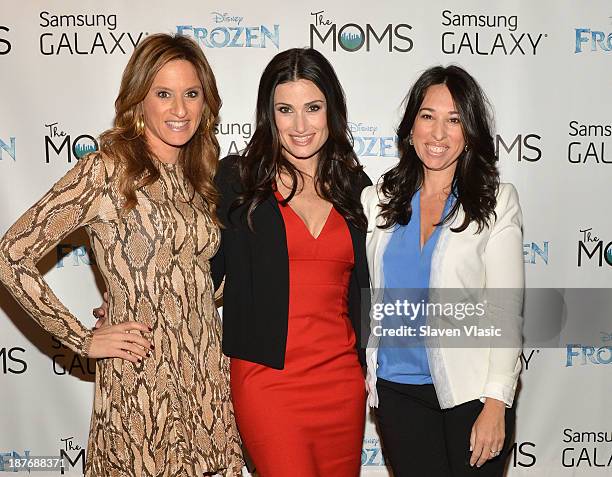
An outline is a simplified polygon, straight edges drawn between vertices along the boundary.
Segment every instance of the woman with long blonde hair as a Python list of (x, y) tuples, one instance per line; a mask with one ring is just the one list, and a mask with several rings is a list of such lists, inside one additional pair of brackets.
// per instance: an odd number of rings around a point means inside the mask
[[(19, 303), (41, 326), (78, 354), (97, 359), (95, 394), (86, 465), (86, 476), (199, 476), (212, 474), (239, 475), (243, 463), (230, 398), (228, 360), (221, 354), (220, 324), (214, 303), (209, 261), (219, 246), (219, 230), (216, 215), (217, 194), (213, 182), (220, 150), (213, 129), (221, 104), (213, 72), (199, 47), (188, 38), (159, 34), (149, 36), (136, 48), (125, 69), (116, 103), (115, 125), (100, 136), (101, 151), (84, 157), (11, 227), (0, 242), (0, 278)], [(94, 330), (87, 329), (55, 296), (36, 267), (37, 261), (59, 240), (81, 226), (86, 229), (110, 298), (106, 325)]]

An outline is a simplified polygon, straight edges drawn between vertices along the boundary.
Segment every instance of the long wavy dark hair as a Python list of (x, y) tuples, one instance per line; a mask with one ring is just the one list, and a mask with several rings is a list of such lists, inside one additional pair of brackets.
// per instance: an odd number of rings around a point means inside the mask
[(299, 170), (282, 155), (282, 148), (274, 117), (274, 91), (279, 84), (303, 79), (311, 81), (324, 95), (327, 105), (327, 122), (329, 137), (319, 153), (319, 158), (314, 180), (316, 190), (322, 198), (332, 203), (345, 219), (357, 227), (365, 230), (367, 223), (361, 203), (352, 195), (352, 186), (363, 172), (353, 148), (352, 136), (348, 127), (345, 95), (332, 66), (322, 54), (312, 48), (293, 48), (277, 54), (265, 68), (259, 83), (256, 112), (256, 127), (252, 138), (242, 154), (238, 167), (242, 188), (242, 192), (231, 206), (230, 212), (243, 205), (247, 205), (247, 220), (249, 227), (253, 230), (252, 216), (255, 209), (273, 193), (277, 176), (281, 172), (286, 172), (292, 180), (292, 188), (288, 197), (283, 201), (283, 205), (290, 201), (297, 191)]
[(445, 224), (453, 220), (461, 207), (466, 215), (462, 224), (455, 228), (450, 228), (454, 232), (460, 232), (466, 229), (472, 221), (478, 224), (477, 234), (481, 232), (495, 215), (496, 196), (499, 185), (499, 175), (496, 165), (497, 161), (492, 130), (492, 117), (490, 105), (483, 90), (472, 76), (460, 67), (452, 65), (447, 67), (437, 66), (428, 69), (420, 76), (412, 87), (407, 97), (407, 104), (404, 115), (397, 132), (400, 157), (398, 165), (383, 175), (381, 190), (387, 200), (383, 201), (380, 214), (384, 221), (381, 227), (387, 229), (397, 224), (406, 226), (412, 215), (411, 200), (414, 194), (422, 187), (424, 178), (424, 166), (416, 153), (415, 149), (409, 142), (414, 123), (427, 91), (430, 86), (443, 84), (447, 86), (458, 112), (467, 149), (463, 151), (457, 161), (457, 165), (452, 182), (451, 190), (456, 199), (451, 209), (438, 225)]

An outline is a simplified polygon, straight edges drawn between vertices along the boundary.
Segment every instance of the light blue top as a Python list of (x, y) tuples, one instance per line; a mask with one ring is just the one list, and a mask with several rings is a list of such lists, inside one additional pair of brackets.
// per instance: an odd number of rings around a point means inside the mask
[[(398, 336), (381, 336), (379, 344), (377, 377), (393, 382), (405, 384), (432, 384), (426, 351), (422, 338), (418, 337), (419, 327), (425, 324), (425, 318), (422, 313), (413, 314), (410, 310), (403, 307), (405, 301), (415, 304), (427, 302), (432, 256), (442, 227), (436, 227), (421, 250), (420, 245), (420, 189), (414, 195), (411, 201), (412, 215), (408, 224), (404, 226), (397, 226), (393, 232), (383, 256), (383, 269), (385, 288), (383, 300), (385, 304), (395, 304), (398, 299), (401, 304), (400, 313), (391, 315), (386, 312), (382, 322), (383, 330), (396, 330), (410, 328), (415, 331), (416, 337)], [(451, 193), (445, 204), (442, 218), (448, 214), (453, 202)]]

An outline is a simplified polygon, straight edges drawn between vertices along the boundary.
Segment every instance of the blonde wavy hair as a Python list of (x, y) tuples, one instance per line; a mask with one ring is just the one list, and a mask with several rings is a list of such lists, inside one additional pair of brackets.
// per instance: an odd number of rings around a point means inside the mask
[(143, 102), (151, 87), (156, 75), (164, 65), (173, 60), (185, 60), (193, 64), (203, 89), (204, 106), (201, 121), (194, 135), (181, 149), (179, 156), (185, 176), (194, 188), (204, 199), (213, 220), (217, 223), (216, 208), (219, 196), (213, 182), (219, 159), (220, 148), (214, 132), (214, 128), (222, 102), (219, 95), (214, 74), (203, 52), (195, 42), (187, 37), (164, 34), (153, 34), (142, 41), (134, 51), (124, 70), (118, 95), (115, 104), (115, 117), (113, 127), (100, 135), (100, 150), (122, 164), (119, 180), (119, 189), (125, 199), (124, 210), (129, 210), (137, 204), (136, 191), (140, 188), (153, 183), (160, 177), (160, 173), (153, 159), (153, 154), (148, 145), (144, 133)]

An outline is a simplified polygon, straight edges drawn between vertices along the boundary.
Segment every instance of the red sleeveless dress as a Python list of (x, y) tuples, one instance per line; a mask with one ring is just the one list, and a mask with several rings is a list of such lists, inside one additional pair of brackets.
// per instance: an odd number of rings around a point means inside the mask
[[(355, 337), (348, 315), (348, 285), (354, 262), (354, 255), (349, 229), (343, 217), (333, 207), (320, 234), (315, 240), (299, 216), (288, 206), (280, 206), (286, 229), (290, 272), (288, 332), (284, 370), (279, 370), (236, 358), (231, 359), (231, 388), (236, 420), (245, 445), (261, 477), (355, 477), (359, 475), (365, 416), (365, 384), (355, 347)], [(283, 198), (277, 193), (278, 201)]]

